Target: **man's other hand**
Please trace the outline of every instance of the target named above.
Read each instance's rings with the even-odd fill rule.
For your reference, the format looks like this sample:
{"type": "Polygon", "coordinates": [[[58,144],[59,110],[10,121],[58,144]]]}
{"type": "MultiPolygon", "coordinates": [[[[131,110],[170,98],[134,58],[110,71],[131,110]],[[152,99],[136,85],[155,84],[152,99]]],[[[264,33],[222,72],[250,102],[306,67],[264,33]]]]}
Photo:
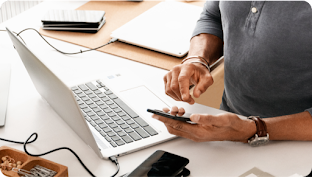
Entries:
{"type": "Polygon", "coordinates": [[[171,97],[177,101],[182,101],[186,102],[190,104],[196,103],[190,94],[189,88],[191,85],[195,85],[193,92],[194,97],[198,98],[201,94],[207,90],[207,88],[213,84],[213,79],[210,73],[206,67],[199,63],[191,63],[191,61],[197,61],[200,59],[190,59],[184,63],[176,66],[171,70],[164,76],[165,91],[167,95],[171,97]]]}
{"type": "MultiPolygon", "coordinates": [[[[154,114],[152,117],[164,123],[167,128],[169,133],[192,140],[196,142],[215,141],[236,141],[248,143],[246,141],[256,133],[256,126],[253,120],[246,119],[240,119],[236,114],[230,113],[223,113],[218,115],[200,114],[191,114],[191,121],[198,124],[192,124],[160,116],[154,114]]],[[[169,112],[173,115],[184,115],[184,109],[182,108],[173,107],[171,111],[167,108],[162,109],[165,112],[169,112]]]]}

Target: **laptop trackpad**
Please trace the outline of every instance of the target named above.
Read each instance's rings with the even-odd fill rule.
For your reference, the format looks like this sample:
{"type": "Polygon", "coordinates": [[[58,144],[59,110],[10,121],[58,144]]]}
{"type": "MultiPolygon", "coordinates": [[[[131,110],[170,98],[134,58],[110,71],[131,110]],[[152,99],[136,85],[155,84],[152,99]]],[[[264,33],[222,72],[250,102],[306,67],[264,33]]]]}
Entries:
{"type": "Polygon", "coordinates": [[[121,95],[123,100],[127,103],[138,113],[153,127],[157,129],[157,131],[161,131],[159,130],[165,128],[164,124],[157,120],[156,120],[151,117],[152,114],[147,112],[148,107],[150,109],[157,109],[162,110],[162,108],[167,107],[171,107],[168,105],[158,97],[146,87],[144,85],[130,89],[124,90],[125,91],[120,91],[120,95],[121,95]]]}

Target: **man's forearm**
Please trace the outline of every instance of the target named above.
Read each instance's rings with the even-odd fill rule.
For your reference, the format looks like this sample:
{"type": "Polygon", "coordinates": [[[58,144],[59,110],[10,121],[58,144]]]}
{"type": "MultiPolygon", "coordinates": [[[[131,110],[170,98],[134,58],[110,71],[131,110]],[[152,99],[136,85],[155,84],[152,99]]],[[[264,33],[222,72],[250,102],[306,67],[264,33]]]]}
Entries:
{"type": "Polygon", "coordinates": [[[281,116],[282,117],[267,118],[263,119],[266,123],[268,132],[271,140],[312,140],[312,118],[309,112],[306,111],[304,112],[291,115],[281,116]]]}
{"type": "Polygon", "coordinates": [[[188,56],[201,56],[205,58],[210,65],[213,63],[223,55],[223,41],[218,37],[214,35],[210,34],[203,33],[196,36],[195,36],[191,39],[191,43],[189,52],[188,56]]]}

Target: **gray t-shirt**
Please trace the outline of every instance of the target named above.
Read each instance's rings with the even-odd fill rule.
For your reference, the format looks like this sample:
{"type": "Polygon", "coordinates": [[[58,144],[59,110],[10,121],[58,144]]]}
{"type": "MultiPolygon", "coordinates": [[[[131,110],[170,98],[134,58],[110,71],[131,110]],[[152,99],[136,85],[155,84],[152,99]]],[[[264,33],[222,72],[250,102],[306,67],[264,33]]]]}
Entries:
{"type": "Polygon", "coordinates": [[[217,36],[224,41],[224,54],[225,60],[224,71],[224,75],[225,88],[223,98],[223,107],[227,107],[230,111],[247,116],[251,115],[265,117],[269,117],[292,114],[302,112],[306,110],[312,115],[312,14],[311,6],[307,2],[291,1],[246,1],[242,2],[234,1],[207,1],[193,34],[193,36],[203,33],[209,33],[217,36]]]}

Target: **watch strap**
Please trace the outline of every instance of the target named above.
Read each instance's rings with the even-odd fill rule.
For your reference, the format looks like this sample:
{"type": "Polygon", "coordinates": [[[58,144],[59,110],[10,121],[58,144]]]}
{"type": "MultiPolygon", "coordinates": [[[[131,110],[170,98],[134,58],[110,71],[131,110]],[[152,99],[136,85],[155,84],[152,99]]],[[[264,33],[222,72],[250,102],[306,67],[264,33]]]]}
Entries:
{"type": "Polygon", "coordinates": [[[257,131],[257,133],[255,133],[259,136],[257,137],[263,137],[267,136],[267,128],[265,123],[260,117],[256,116],[249,116],[248,119],[250,119],[254,121],[256,125],[257,131]]]}

